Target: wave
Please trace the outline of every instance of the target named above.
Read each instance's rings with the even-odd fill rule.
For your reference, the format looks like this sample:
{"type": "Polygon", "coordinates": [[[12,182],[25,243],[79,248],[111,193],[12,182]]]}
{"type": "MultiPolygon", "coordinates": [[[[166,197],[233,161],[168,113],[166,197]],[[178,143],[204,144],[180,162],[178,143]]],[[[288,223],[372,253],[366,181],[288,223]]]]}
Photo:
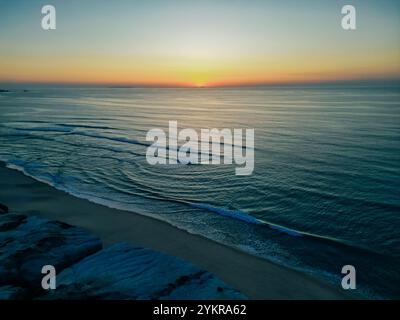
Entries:
{"type": "Polygon", "coordinates": [[[192,203],[181,201],[195,208],[206,210],[210,212],[216,213],[222,216],[259,226],[266,226],[273,230],[277,231],[291,237],[302,238],[321,243],[325,243],[337,247],[337,246],[349,248],[353,250],[381,255],[382,253],[374,250],[370,248],[340,239],[297,230],[274,223],[254,217],[240,210],[232,210],[202,203],[192,203]]]}
{"type": "MultiPolygon", "coordinates": [[[[221,207],[214,206],[210,204],[191,202],[181,199],[166,198],[158,193],[153,193],[148,190],[149,195],[141,194],[134,194],[138,196],[152,200],[177,203],[213,213],[215,213],[226,218],[244,222],[252,225],[268,227],[273,230],[291,237],[302,238],[306,238],[315,241],[329,243],[336,246],[343,246],[372,253],[378,254],[380,253],[369,248],[340,239],[297,230],[255,217],[241,210],[233,210],[221,207]]],[[[78,191],[69,189],[59,176],[41,171],[37,169],[44,167],[39,163],[26,162],[19,159],[9,159],[0,157],[0,160],[6,163],[7,167],[20,171],[26,175],[39,181],[66,192],[74,196],[92,201],[112,208],[123,209],[137,213],[135,210],[127,209],[123,207],[112,205],[115,201],[104,199],[99,194],[97,199],[101,199],[101,202],[93,201],[96,197],[89,198],[81,195],[78,191]]],[[[117,190],[119,193],[123,190],[117,190]]],[[[108,187],[114,188],[109,185],[108,187]]]]}
{"type": "MultiPolygon", "coordinates": [[[[24,132],[28,136],[32,132],[37,132],[60,133],[67,135],[74,135],[87,137],[102,140],[115,141],[113,142],[124,143],[148,147],[153,143],[140,141],[138,140],[120,136],[112,136],[84,131],[77,131],[76,129],[82,128],[83,129],[108,129],[113,130],[113,128],[105,126],[79,125],[80,124],[57,124],[54,126],[49,126],[25,128],[7,126],[1,125],[5,128],[17,131],[13,134],[4,134],[8,136],[19,136],[23,135],[16,132],[24,132]]],[[[215,158],[219,162],[224,155],[225,150],[214,153],[214,150],[204,151],[198,148],[192,148],[192,152],[202,155],[210,156],[210,161],[214,161],[215,158]]],[[[208,141],[209,146],[218,145],[223,148],[226,146],[230,146],[234,149],[246,149],[248,146],[237,146],[234,144],[230,144],[223,142],[218,142],[208,141]]],[[[158,146],[158,149],[164,149],[167,151],[172,150],[178,152],[181,146],[171,146],[167,145],[165,146],[158,146]]],[[[204,142],[200,140],[199,142],[199,146],[204,142]]],[[[184,164],[178,159],[178,164],[184,164]]],[[[193,165],[193,163],[188,163],[189,165],[193,165]]],[[[163,158],[160,154],[159,158],[163,158]]],[[[168,157],[171,155],[165,155],[168,157]]]]}
{"type": "MultiPolygon", "coordinates": [[[[159,195],[152,197],[148,199],[178,203],[198,209],[205,210],[229,218],[255,225],[263,226],[269,226],[270,228],[285,234],[296,237],[310,236],[318,238],[324,238],[317,235],[312,235],[263,220],[252,216],[240,210],[232,210],[220,207],[217,207],[210,204],[189,202],[181,199],[167,199],[163,198],[159,195]]],[[[27,162],[19,159],[9,159],[2,157],[0,160],[6,163],[6,167],[20,171],[26,175],[39,181],[59,189],[63,184],[58,176],[46,173],[41,173],[36,169],[43,167],[40,163],[27,162]]],[[[67,189],[63,186],[61,189],[75,196],[79,193],[67,189]]],[[[104,205],[104,201],[100,204],[104,205]]],[[[146,199],[146,196],[142,197],[146,199]]]]}
{"type": "MultiPolygon", "coordinates": [[[[120,143],[124,143],[141,146],[148,147],[152,145],[152,143],[144,142],[137,140],[124,137],[108,136],[93,133],[77,131],[66,132],[67,135],[76,135],[89,137],[97,139],[101,139],[120,143]]],[[[212,161],[214,158],[220,161],[220,154],[214,154],[212,150],[208,152],[204,152],[195,148],[192,148],[192,152],[204,155],[211,157],[210,161],[212,161]]],[[[157,146],[158,149],[164,149],[167,151],[171,150],[178,151],[180,147],[178,145],[177,147],[173,146],[165,145],[167,146],[157,146]]],[[[187,165],[182,163],[178,158],[178,164],[187,165]]],[[[171,154],[166,154],[166,158],[171,157],[171,154]]],[[[161,159],[165,157],[159,155],[157,156],[161,159]]],[[[192,165],[194,163],[188,163],[192,165]]]]}
{"type": "Polygon", "coordinates": [[[83,128],[92,129],[109,130],[115,130],[115,128],[107,126],[88,125],[78,124],[63,124],[59,123],[56,125],[71,128],[83,128]]]}
{"type": "MultiPolygon", "coordinates": [[[[241,210],[232,210],[211,205],[212,204],[189,202],[184,200],[161,198],[151,198],[159,200],[169,202],[179,203],[183,205],[187,205],[193,208],[207,211],[227,218],[232,219],[260,227],[266,227],[291,238],[300,238],[311,241],[310,245],[318,243],[336,247],[341,247],[348,252],[356,254],[361,253],[372,253],[377,254],[377,258],[381,258],[382,254],[374,251],[369,248],[365,248],[339,239],[327,237],[296,230],[261,219],[255,217],[241,210]]],[[[96,195],[83,193],[71,187],[56,174],[51,174],[44,172],[40,172],[44,166],[39,163],[26,162],[18,159],[6,159],[0,155],[0,160],[6,163],[6,166],[11,169],[17,170],[34,179],[76,197],[85,199],[89,201],[115,209],[126,210],[136,214],[150,216],[165,221],[160,215],[152,214],[139,208],[132,207],[131,203],[125,203],[118,200],[113,200],[98,194],[96,195]]],[[[316,270],[297,266],[284,261],[277,260],[275,256],[267,256],[246,250],[250,253],[286,266],[292,268],[309,273],[313,273],[318,276],[323,270],[316,270]]],[[[168,219],[168,223],[180,229],[196,234],[196,231],[176,224],[168,219]]],[[[216,241],[220,241],[212,237],[210,238],[216,241]]],[[[308,247],[307,241],[304,245],[308,247]]],[[[224,242],[228,246],[230,245],[224,242]]]]}
{"type": "Polygon", "coordinates": [[[244,212],[237,210],[230,210],[218,207],[214,207],[214,206],[208,204],[196,203],[187,203],[192,207],[205,210],[216,213],[223,216],[232,218],[253,224],[260,225],[264,224],[264,221],[258,219],[244,212]]]}
{"type": "MultiPolygon", "coordinates": [[[[300,237],[310,239],[314,241],[327,242],[335,245],[339,245],[370,252],[379,253],[367,248],[339,239],[306,232],[297,230],[261,219],[255,217],[241,210],[233,210],[221,207],[214,206],[206,203],[199,203],[191,202],[180,199],[172,199],[165,198],[160,195],[156,194],[152,196],[146,196],[142,194],[141,197],[146,198],[150,200],[154,200],[177,203],[189,206],[193,208],[207,211],[231,219],[244,222],[252,225],[269,227],[271,229],[291,237],[300,237]]],[[[5,162],[8,168],[17,170],[32,178],[68,193],[74,196],[88,200],[113,208],[122,209],[126,209],[123,207],[111,205],[112,200],[108,201],[100,196],[88,198],[75,190],[69,189],[57,175],[39,172],[37,169],[43,167],[40,163],[27,162],[17,159],[8,159],[0,156],[1,161],[5,162]],[[93,199],[101,199],[101,203],[93,199]]],[[[131,209],[127,211],[137,212],[131,209]]]]}
{"type": "MultiPolygon", "coordinates": [[[[1,125],[6,128],[20,131],[45,132],[61,132],[90,137],[101,139],[112,140],[118,142],[128,143],[133,144],[141,144],[149,147],[152,143],[146,143],[124,137],[113,137],[82,131],[76,131],[77,128],[88,129],[113,130],[115,130],[115,128],[107,126],[84,125],[76,124],[55,124],[55,126],[38,127],[24,128],[7,126],[1,125]]],[[[228,147],[244,149],[251,149],[256,150],[255,148],[244,145],[238,145],[227,143],[222,141],[218,142],[211,141],[204,141],[200,139],[198,142],[199,145],[207,143],[211,146],[216,145],[223,147],[228,146],[228,147]]],[[[178,143],[178,140],[169,138],[168,141],[171,142],[178,143]]],[[[40,123],[46,123],[44,122],[37,122],[40,123]]]]}
{"type": "Polygon", "coordinates": [[[84,132],[79,132],[74,131],[67,133],[71,135],[76,135],[89,137],[99,139],[107,140],[116,142],[132,144],[136,145],[149,146],[149,144],[137,140],[131,139],[124,137],[114,137],[96,134],[92,133],[84,132]]]}
{"type": "MultiPolygon", "coordinates": [[[[209,204],[197,203],[190,203],[190,207],[191,206],[195,208],[202,209],[219,214],[219,215],[223,216],[237,220],[244,221],[244,222],[256,225],[262,225],[269,226],[270,228],[285,234],[296,237],[310,236],[310,234],[303,233],[303,232],[292,229],[263,220],[252,216],[240,210],[231,210],[219,207],[216,207],[209,204]]],[[[321,237],[316,235],[315,235],[315,237],[321,237]]]]}
{"type": "MultiPolygon", "coordinates": [[[[21,131],[44,132],[66,132],[66,133],[75,131],[75,129],[80,129],[78,128],[87,129],[112,130],[115,130],[115,128],[107,126],[90,125],[78,124],[70,124],[56,123],[53,125],[48,126],[32,127],[28,128],[14,127],[7,125],[0,125],[5,128],[10,129],[21,131]]],[[[49,124],[45,121],[18,121],[17,123],[28,123],[32,124],[37,123],[43,123],[49,124]]]]}
{"type": "MultiPolygon", "coordinates": [[[[38,165],[30,164],[30,167],[27,167],[25,162],[22,160],[5,160],[7,159],[1,157],[0,160],[4,162],[5,163],[7,168],[19,171],[23,173],[25,175],[34,179],[38,181],[46,184],[58,189],[56,185],[56,180],[58,179],[51,179],[53,178],[48,179],[41,177],[36,171],[35,173],[31,172],[34,167],[40,167],[40,165],[38,165]]],[[[51,177],[47,174],[47,178],[51,177]]]]}
{"type": "Polygon", "coordinates": [[[71,132],[72,129],[71,128],[53,127],[40,127],[28,128],[24,128],[6,127],[9,129],[18,130],[16,131],[33,132],[58,132],[62,133],[71,132]]]}
{"type": "Polygon", "coordinates": [[[189,203],[192,207],[205,210],[219,214],[219,215],[252,224],[257,225],[262,225],[269,226],[270,228],[288,235],[296,237],[300,237],[308,235],[308,234],[292,229],[282,226],[275,224],[269,222],[252,216],[240,210],[231,210],[219,207],[216,207],[209,204],[197,203],[189,203]]]}

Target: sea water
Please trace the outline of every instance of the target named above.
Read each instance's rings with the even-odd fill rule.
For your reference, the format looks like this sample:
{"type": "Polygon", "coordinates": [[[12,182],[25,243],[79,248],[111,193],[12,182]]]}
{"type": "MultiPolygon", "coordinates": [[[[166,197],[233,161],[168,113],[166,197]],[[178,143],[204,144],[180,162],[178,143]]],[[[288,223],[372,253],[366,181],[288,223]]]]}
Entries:
{"type": "Polygon", "coordinates": [[[0,158],[11,167],[73,195],[112,207],[154,217],[186,230],[289,267],[323,278],[340,288],[343,265],[354,265],[357,271],[357,292],[371,298],[400,298],[400,88],[395,86],[365,86],[342,86],[227,88],[57,88],[33,87],[27,92],[17,88],[0,94],[0,158]],[[168,130],[168,121],[177,121],[181,128],[241,128],[255,129],[254,172],[247,176],[234,175],[234,165],[182,165],[151,166],[146,160],[146,133],[153,128],[168,130]]]}

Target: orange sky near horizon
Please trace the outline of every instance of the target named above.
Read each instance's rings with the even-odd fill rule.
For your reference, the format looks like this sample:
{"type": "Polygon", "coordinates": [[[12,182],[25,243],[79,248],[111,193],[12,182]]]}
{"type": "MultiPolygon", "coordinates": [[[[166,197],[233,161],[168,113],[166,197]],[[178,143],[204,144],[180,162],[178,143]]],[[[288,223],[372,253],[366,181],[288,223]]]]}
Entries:
{"type": "Polygon", "coordinates": [[[42,83],[62,83],[122,85],[179,86],[191,87],[260,84],[303,83],[350,80],[397,79],[400,73],[400,58],[396,52],[386,52],[380,55],[373,53],[364,55],[356,59],[350,59],[345,55],[338,55],[330,59],[330,63],[326,63],[326,55],[314,55],[311,59],[304,56],[287,56],[273,57],[265,56],[219,60],[215,59],[193,59],[186,57],[169,59],[161,57],[119,57],[95,55],[91,56],[58,56],[57,59],[45,56],[34,57],[21,54],[16,54],[9,58],[6,64],[0,62],[1,67],[0,80],[9,82],[42,83]]]}

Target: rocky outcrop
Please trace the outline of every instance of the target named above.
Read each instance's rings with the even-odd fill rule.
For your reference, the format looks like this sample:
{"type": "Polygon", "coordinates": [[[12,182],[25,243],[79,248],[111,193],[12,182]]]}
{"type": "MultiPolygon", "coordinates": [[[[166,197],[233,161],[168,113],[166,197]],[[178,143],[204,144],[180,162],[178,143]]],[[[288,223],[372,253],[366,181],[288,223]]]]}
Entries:
{"type": "Polygon", "coordinates": [[[211,274],[196,267],[178,258],[141,247],[136,247],[121,243],[108,248],[88,257],[63,271],[57,278],[57,288],[44,298],[49,299],[85,299],[89,298],[106,299],[218,299],[232,299],[245,297],[229,287],[211,274]]]}
{"type": "Polygon", "coordinates": [[[4,213],[8,213],[9,210],[7,206],[1,203],[0,204],[0,214],[4,213]]]}
{"type": "Polygon", "coordinates": [[[56,221],[51,221],[37,217],[27,217],[23,215],[14,214],[0,215],[0,285],[18,285],[29,288],[36,288],[40,287],[42,275],[41,270],[44,265],[53,265],[57,270],[61,270],[71,265],[89,255],[96,252],[102,248],[102,244],[99,238],[79,228],[75,227],[56,221]]]}
{"type": "Polygon", "coordinates": [[[229,287],[210,273],[200,269],[181,259],[148,249],[124,244],[117,244],[101,251],[102,245],[99,238],[80,228],[56,221],[51,221],[42,218],[9,213],[0,216],[0,299],[165,299],[244,299],[243,295],[229,287]],[[55,290],[48,291],[41,288],[41,281],[43,276],[41,272],[43,265],[53,265],[57,273],[55,290]]]}
{"type": "Polygon", "coordinates": [[[1,286],[0,289],[0,300],[14,300],[21,299],[25,298],[26,294],[27,293],[25,289],[22,288],[9,285],[7,286],[1,286]]]}
{"type": "MultiPolygon", "coordinates": [[[[4,232],[7,231],[15,229],[20,225],[25,222],[27,217],[23,215],[15,214],[8,214],[0,217],[0,231],[4,232]]],[[[0,236],[1,238],[1,233],[0,236]]]]}

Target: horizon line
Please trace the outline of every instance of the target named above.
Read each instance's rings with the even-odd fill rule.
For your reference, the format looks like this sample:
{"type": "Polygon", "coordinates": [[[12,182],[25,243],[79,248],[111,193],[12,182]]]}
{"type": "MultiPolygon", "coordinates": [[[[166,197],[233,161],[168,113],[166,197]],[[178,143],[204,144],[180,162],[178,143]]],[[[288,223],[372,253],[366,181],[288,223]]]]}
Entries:
{"type": "Polygon", "coordinates": [[[357,79],[335,80],[313,81],[301,81],[279,82],[242,83],[220,84],[206,84],[202,85],[186,84],[166,84],[158,83],[160,84],[138,83],[106,83],[84,82],[44,82],[4,81],[0,81],[0,86],[32,86],[67,87],[88,87],[111,88],[186,88],[190,89],[199,88],[235,88],[258,87],[272,87],[295,86],[307,86],[330,85],[372,85],[395,84],[400,85],[400,77],[398,78],[376,79],[357,79]]]}

